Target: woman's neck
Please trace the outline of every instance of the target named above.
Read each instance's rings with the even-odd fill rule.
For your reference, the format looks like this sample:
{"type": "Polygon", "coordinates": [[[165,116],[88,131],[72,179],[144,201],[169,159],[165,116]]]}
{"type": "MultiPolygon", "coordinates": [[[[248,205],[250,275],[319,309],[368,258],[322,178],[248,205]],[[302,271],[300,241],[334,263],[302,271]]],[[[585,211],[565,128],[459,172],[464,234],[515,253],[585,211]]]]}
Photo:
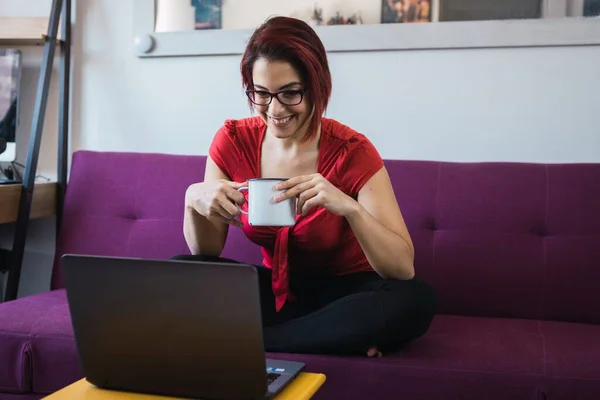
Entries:
{"type": "Polygon", "coordinates": [[[307,133],[299,133],[299,135],[293,135],[287,138],[277,138],[267,132],[265,139],[265,143],[271,150],[294,155],[317,149],[321,133],[321,125],[319,125],[317,129],[317,135],[309,141],[303,140],[303,136],[307,133]]]}

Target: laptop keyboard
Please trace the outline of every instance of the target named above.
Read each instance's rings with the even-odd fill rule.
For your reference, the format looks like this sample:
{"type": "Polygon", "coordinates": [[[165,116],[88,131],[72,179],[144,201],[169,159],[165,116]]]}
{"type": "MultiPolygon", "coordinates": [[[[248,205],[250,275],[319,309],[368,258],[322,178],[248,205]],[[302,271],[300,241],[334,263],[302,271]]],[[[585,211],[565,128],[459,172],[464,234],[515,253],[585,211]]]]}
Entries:
{"type": "Polygon", "coordinates": [[[280,375],[281,374],[275,373],[267,373],[267,384],[269,385],[277,379],[280,375]]]}

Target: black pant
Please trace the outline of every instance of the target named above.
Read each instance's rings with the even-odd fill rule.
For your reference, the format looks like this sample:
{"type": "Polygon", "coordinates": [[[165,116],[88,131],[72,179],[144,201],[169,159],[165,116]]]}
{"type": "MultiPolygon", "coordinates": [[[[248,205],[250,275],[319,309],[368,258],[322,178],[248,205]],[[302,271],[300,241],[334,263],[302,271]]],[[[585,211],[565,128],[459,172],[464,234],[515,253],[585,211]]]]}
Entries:
{"type": "MultiPolygon", "coordinates": [[[[290,288],[296,299],[292,302],[287,302],[278,313],[275,309],[275,300],[271,285],[271,269],[256,265],[258,271],[265,346],[266,351],[273,352],[344,354],[360,353],[365,354],[369,347],[374,346],[383,352],[397,349],[406,343],[423,335],[428,329],[436,309],[435,293],[427,284],[419,280],[389,280],[381,278],[376,272],[363,272],[323,278],[306,277],[290,274],[290,288]]],[[[233,260],[218,257],[191,255],[178,255],[172,259],[199,261],[237,262],[233,260]]]]}

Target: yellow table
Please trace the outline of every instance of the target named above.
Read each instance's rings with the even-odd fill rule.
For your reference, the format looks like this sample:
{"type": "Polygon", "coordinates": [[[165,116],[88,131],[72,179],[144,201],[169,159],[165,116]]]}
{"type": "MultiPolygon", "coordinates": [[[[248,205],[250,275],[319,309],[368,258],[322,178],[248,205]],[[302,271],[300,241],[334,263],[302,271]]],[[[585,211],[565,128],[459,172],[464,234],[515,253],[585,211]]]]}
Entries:
{"type": "MultiPolygon", "coordinates": [[[[86,379],[82,379],[44,398],[44,400],[163,400],[167,399],[177,400],[170,397],[122,392],[100,389],[91,384],[86,379]]],[[[275,400],[307,400],[311,398],[318,389],[322,386],[326,379],[325,374],[305,373],[301,373],[298,377],[285,388],[280,394],[276,396],[275,400]]]]}

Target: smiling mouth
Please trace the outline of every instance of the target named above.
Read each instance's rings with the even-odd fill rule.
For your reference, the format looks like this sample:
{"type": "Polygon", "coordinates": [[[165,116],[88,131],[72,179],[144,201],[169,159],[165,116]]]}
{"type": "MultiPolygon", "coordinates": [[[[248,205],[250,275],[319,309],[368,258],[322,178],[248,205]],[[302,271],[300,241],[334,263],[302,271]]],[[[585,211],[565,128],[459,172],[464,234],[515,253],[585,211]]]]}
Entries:
{"type": "Polygon", "coordinates": [[[291,119],[295,116],[291,115],[293,116],[290,116],[282,118],[277,118],[271,117],[269,116],[270,121],[276,126],[281,126],[285,125],[291,121],[291,119]]]}

